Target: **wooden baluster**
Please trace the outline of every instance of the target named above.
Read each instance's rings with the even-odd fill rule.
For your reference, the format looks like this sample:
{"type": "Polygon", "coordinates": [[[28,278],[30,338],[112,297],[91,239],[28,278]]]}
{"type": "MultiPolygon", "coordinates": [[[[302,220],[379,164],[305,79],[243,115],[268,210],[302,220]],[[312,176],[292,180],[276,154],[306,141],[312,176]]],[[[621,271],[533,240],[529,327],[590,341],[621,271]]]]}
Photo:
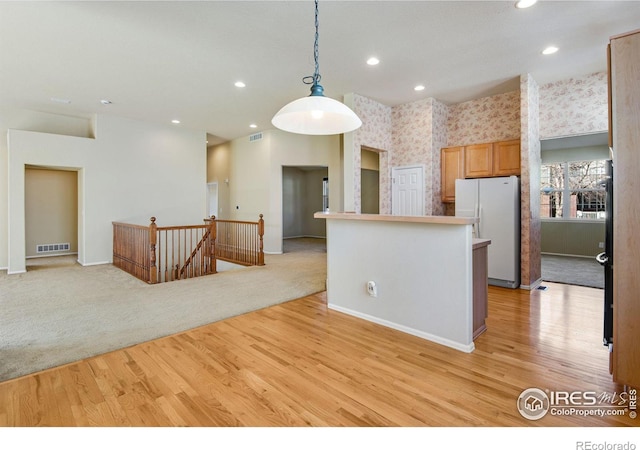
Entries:
{"type": "Polygon", "coordinates": [[[260,214],[259,217],[258,226],[259,246],[258,261],[258,265],[260,266],[264,265],[263,239],[264,231],[264,225],[263,214],[260,214]]]}
{"type": "Polygon", "coordinates": [[[156,262],[156,254],[157,232],[156,218],[151,216],[151,223],[148,230],[149,234],[150,256],[150,264],[148,278],[150,284],[155,284],[158,282],[156,262]]]}
{"type": "Polygon", "coordinates": [[[210,237],[209,235],[210,243],[210,270],[213,274],[217,273],[216,245],[217,235],[217,223],[215,215],[212,215],[210,225],[210,237]]]}

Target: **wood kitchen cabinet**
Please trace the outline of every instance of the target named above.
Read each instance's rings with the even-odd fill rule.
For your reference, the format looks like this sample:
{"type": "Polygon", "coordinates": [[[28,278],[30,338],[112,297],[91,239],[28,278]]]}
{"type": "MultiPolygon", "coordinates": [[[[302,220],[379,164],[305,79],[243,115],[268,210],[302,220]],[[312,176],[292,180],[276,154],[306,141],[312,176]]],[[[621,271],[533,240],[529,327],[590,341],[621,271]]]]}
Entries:
{"type": "Polygon", "coordinates": [[[455,179],[477,178],[520,175],[520,139],[513,140],[464,146],[441,148],[441,198],[443,203],[455,203],[455,179]]]}
{"type": "Polygon", "coordinates": [[[472,258],[473,262],[473,339],[475,339],[486,330],[486,319],[488,315],[488,247],[491,243],[491,240],[483,239],[474,239],[473,244],[472,258]]]}
{"type": "Polygon", "coordinates": [[[441,198],[443,203],[453,203],[455,200],[455,179],[464,179],[464,147],[452,147],[448,148],[443,148],[441,152],[441,198]]]}
{"type": "Polygon", "coordinates": [[[637,255],[640,244],[640,234],[638,228],[638,199],[640,195],[640,151],[640,84],[638,78],[640,71],[640,30],[628,34],[612,38],[610,44],[610,78],[611,126],[610,130],[613,155],[613,191],[614,195],[613,212],[613,336],[611,359],[613,379],[618,384],[640,388],[640,303],[639,299],[640,285],[640,260],[637,255]]]}
{"type": "Polygon", "coordinates": [[[465,178],[495,177],[500,176],[520,175],[520,140],[514,140],[465,146],[465,178]]]}
{"type": "Polygon", "coordinates": [[[472,178],[491,177],[493,170],[493,143],[487,143],[485,144],[480,144],[465,146],[465,178],[472,178]]]}
{"type": "Polygon", "coordinates": [[[504,141],[493,143],[493,176],[503,176],[520,175],[520,139],[515,140],[504,141]]]}

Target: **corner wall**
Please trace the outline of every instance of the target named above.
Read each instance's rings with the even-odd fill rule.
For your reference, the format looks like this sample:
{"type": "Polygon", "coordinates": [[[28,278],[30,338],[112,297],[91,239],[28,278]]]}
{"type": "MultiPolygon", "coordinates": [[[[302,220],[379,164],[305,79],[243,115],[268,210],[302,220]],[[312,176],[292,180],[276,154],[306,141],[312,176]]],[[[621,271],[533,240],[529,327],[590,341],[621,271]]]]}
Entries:
{"type": "Polygon", "coordinates": [[[521,77],[521,197],[521,286],[526,289],[533,289],[541,282],[541,255],[540,186],[541,157],[540,142],[540,130],[539,87],[533,78],[528,74],[521,77]]]}
{"type": "Polygon", "coordinates": [[[265,253],[282,253],[283,223],[283,166],[317,166],[328,167],[328,175],[330,186],[330,208],[333,212],[338,210],[340,202],[339,196],[333,193],[342,191],[340,151],[340,139],[339,135],[327,136],[311,136],[289,133],[274,129],[263,131],[263,139],[250,142],[247,136],[230,141],[230,180],[229,185],[230,193],[231,219],[238,220],[257,221],[259,214],[263,214],[265,223],[264,249],[265,253]]]}
{"type": "Polygon", "coordinates": [[[25,272],[25,165],[31,165],[78,170],[78,261],[84,265],[100,264],[112,262],[112,220],[148,225],[150,216],[156,216],[161,226],[201,223],[206,213],[206,134],[201,132],[102,115],[97,117],[96,139],[11,129],[8,133],[7,158],[7,175],[8,179],[7,208],[0,213],[8,221],[7,260],[9,273],[25,272]]]}

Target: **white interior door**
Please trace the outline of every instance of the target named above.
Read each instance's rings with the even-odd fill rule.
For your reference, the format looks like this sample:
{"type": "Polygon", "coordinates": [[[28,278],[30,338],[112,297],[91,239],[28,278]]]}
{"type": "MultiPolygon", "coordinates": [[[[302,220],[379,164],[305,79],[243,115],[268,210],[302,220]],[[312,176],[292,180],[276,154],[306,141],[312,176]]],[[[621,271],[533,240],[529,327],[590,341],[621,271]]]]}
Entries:
{"type": "Polygon", "coordinates": [[[207,184],[208,188],[207,194],[208,200],[208,217],[211,217],[213,215],[218,216],[218,183],[215,182],[207,184]]]}
{"type": "Polygon", "coordinates": [[[402,167],[392,168],[392,214],[406,216],[419,216],[424,215],[424,168],[421,166],[411,166],[409,167],[402,167]]]}

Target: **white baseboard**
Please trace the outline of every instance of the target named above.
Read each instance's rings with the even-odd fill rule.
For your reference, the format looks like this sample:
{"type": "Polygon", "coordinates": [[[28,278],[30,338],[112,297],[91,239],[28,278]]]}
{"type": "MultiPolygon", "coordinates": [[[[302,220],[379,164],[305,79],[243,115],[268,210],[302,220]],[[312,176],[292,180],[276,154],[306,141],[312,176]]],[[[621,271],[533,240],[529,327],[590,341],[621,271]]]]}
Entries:
{"type": "Polygon", "coordinates": [[[8,271],[7,273],[8,275],[12,275],[26,273],[26,270],[21,270],[19,271],[8,271]]]}
{"type": "Polygon", "coordinates": [[[595,259],[595,256],[576,255],[568,254],[552,253],[546,252],[542,252],[541,255],[556,256],[561,256],[578,258],[591,259],[595,259]]]}
{"type": "Polygon", "coordinates": [[[82,261],[77,260],[77,261],[81,266],[85,267],[98,265],[113,264],[109,261],[100,262],[84,263],[80,262],[82,261]]]}
{"type": "Polygon", "coordinates": [[[542,278],[540,278],[530,285],[520,285],[520,289],[527,290],[534,290],[538,288],[542,283],[542,278]]]}
{"type": "Polygon", "coordinates": [[[474,343],[467,345],[438,336],[405,326],[363,313],[329,303],[327,308],[340,312],[365,320],[419,337],[432,342],[439,344],[467,353],[471,353],[475,348],[474,343]]]}

